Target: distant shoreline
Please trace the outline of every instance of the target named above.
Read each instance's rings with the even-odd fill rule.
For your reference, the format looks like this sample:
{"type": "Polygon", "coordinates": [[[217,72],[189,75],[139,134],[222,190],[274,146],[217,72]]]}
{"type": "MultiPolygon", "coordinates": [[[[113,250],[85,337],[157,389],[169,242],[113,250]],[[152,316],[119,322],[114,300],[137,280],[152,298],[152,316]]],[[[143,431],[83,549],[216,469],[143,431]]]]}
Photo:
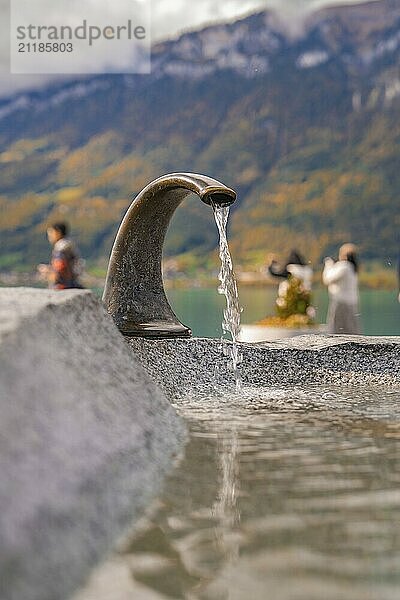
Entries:
{"type": "MultiPolygon", "coordinates": [[[[168,289],[211,288],[216,286],[218,281],[218,271],[210,273],[202,271],[196,277],[180,272],[173,275],[164,274],[164,285],[168,289]]],[[[396,291],[398,286],[395,269],[382,269],[373,270],[362,270],[359,279],[361,289],[367,289],[391,291],[396,291]]],[[[0,287],[26,286],[31,287],[46,287],[45,283],[39,279],[35,273],[28,271],[10,271],[0,272],[0,287]]],[[[240,287],[276,287],[278,282],[270,277],[264,271],[250,271],[236,270],[236,277],[240,287]]],[[[105,273],[100,275],[97,268],[95,274],[91,273],[90,268],[81,279],[85,287],[101,289],[104,285],[105,273]]],[[[314,277],[314,286],[317,288],[322,286],[320,273],[318,271],[314,277]]]]}

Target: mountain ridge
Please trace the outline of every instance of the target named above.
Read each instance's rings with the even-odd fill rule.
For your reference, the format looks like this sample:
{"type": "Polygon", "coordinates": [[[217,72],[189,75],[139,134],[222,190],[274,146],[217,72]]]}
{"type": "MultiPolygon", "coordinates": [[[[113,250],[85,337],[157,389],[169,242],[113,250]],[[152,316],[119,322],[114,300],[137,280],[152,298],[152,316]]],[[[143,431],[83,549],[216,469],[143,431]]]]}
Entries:
{"type": "MultiPolygon", "coordinates": [[[[396,200],[400,183],[396,165],[400,135],[398,123],[400,108],[400,3],[390,0],[322,9],[309,16],[303,36],[292,38],[276,30],[275,17],[265,10],[226,24],[213,25],[156,45],[153,49],[154,70],[151,76],[98,76],[19,94],[0,102],[0,230],[2,250],[1,269],[42,260],[48,251],[43,233],[48,222],[57,218],[69,219],[81,240],[82,252],[92,260],[108,255],[114,232],[131,195],[162,172],[188,170],[207,173],[238,189],[239,199],[232,213],[233,248],[241,261],[260,261],[267,250],[286,251],[290,243],[309,248],[309,256],[315,262],[345,239],[355,239],[367,259],[382,259],[382,247],[388,257],[396,252],[398,223],[396,200]]],[[[204,207],[190,201],[177,212],[165,245],[169,256],[184,252],[207,253],[215,246],[216,233],[204,207]]]]}

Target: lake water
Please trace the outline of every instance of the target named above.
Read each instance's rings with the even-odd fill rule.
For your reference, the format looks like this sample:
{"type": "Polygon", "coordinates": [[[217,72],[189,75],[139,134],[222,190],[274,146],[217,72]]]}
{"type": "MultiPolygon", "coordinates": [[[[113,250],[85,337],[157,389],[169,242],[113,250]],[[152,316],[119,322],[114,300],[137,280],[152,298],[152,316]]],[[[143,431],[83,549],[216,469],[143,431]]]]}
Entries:
{"type": "MultiPolygon", "coordinates": [[[[192,328],[193,336],[204,337],[221,337],[221,325],[224,303],[224,299],[220,297],[214,288],[198,288],[183,290],[169,289],[167,293],[170,303],[178,317],[184,324],[192,328]]],[[[361,308],[362,330],[365,335],[400,335],[400,305],[397,300],[397,295],[395,291],[362,290],[361,295],[361,308]]],[[[241,287],[239,291],[241,305],[244,309],[242,316],[242,323],[251,323],[261,319],[267,315],[273,315],[277,288],[271,287],[256,288],[252,287],[241,287]]],[[[317,319],[319,323],[324,323],[326,318],[328,299],[326,289],[317,289],[314,293],[314,304],[317,309],[317,319]]]]}
{"type": "Polygon", "coordinates": [[[397,600],[400,596],[400,392],[355,388],[312,387],[288,389],[244,388],[241,395],[227,392],[224,396],[186,398],[175,405],[188,423],[191,434],[184,456],[166,482],[163,493],[150,507],[134,532],[126,537],[117,552],[95,570],[84,588],[73,600],[267,600],[397,600]]]}

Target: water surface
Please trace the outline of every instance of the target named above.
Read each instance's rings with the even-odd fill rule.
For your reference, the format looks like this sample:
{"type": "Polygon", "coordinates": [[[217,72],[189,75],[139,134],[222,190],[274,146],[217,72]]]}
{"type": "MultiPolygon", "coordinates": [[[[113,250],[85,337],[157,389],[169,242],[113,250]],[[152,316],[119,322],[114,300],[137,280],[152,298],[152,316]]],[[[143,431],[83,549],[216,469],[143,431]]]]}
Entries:
{"type": "Polygon", "coordinates": [[[129,536],[116,554],[94,572],[87,586],[74,600],[181,599],[200,600],[397,600],[400,596],[400,392],[356,388],[314,387],[309,389],[244,389],[240,395],[234,393],[210,398],[186,398],[176,406],[189,423],[190,437],[183,458],[167,481],[162,495],[149,509],[138,530],[129,536]]]}

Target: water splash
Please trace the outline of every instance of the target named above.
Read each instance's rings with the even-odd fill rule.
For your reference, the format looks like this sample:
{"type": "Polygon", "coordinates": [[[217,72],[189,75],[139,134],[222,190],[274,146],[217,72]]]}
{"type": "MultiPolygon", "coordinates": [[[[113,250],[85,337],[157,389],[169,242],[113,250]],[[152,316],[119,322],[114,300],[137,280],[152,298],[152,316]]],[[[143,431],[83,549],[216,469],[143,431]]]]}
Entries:
{"type": "Polygon", "coordinates": [[[236,385],[236,391],[241,391],[241,381],[239,369],[238,367],[242,359],[237,341],[240,331],[240,318],[242,310],[240,306],[236,281],[227,239],[227,223],[229,215],[229,207],[218,206],[213,204],[214,217],[218,228],[220,240],[219,243],[219,254],[221,261],[221,268],[219,273],[219,277],[220,284],[217,291],[226,298],[226,306],[223,313],[223,318],[222,325],[223,335],[230,334],[232,340],[232,344],[226,344],[227,340],[223,338],[225,354],[230,357],[233,372],[235,377],[236,385]]]}

